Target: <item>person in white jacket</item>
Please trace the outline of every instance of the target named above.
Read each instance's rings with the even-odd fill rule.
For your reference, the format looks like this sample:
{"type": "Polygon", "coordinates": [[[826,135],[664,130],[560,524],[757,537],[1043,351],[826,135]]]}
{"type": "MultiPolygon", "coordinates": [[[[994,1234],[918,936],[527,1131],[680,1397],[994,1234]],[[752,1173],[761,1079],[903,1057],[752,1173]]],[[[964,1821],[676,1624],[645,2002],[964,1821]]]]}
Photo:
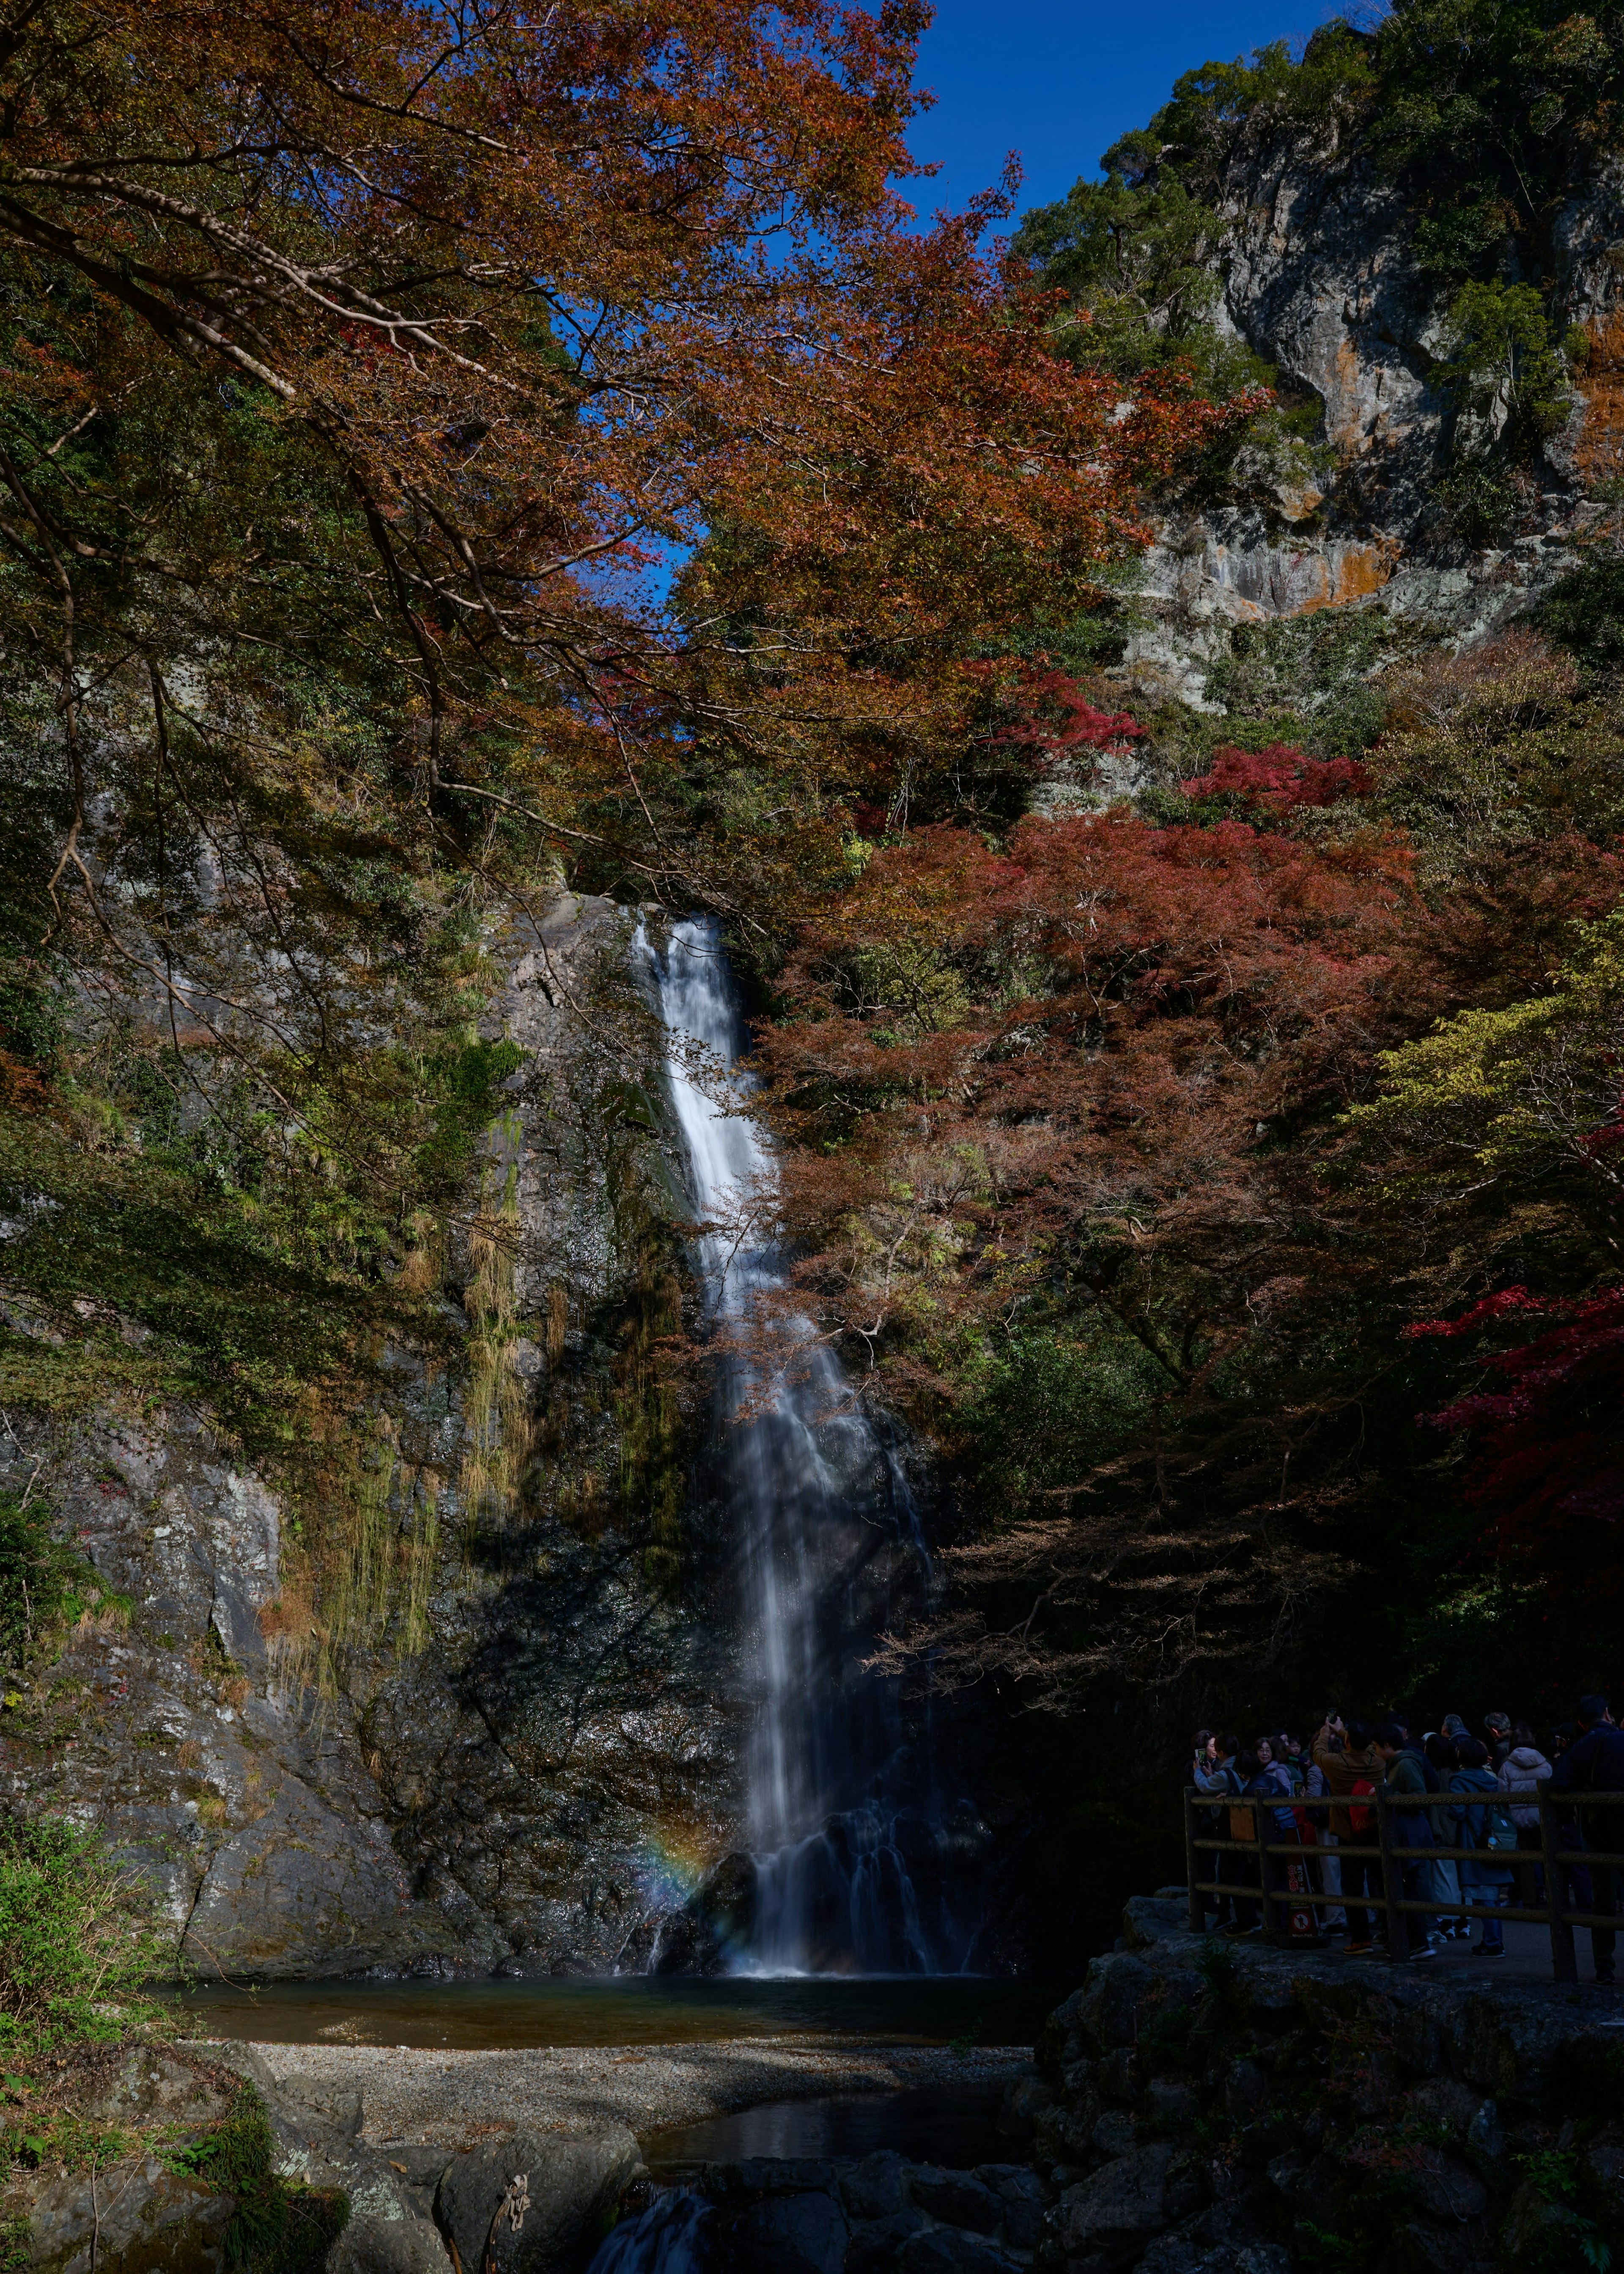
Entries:
{"type": "Polygon", "coordinates": [[[1543,1867],[1524,1858],[1543,1848],[1537,1796],[1539,1785],[1553,1775],[1553,1763],[1538,1750],[1531,1728],[1521,1722],[1511,1731],[1512,1747],[1499,1770],[1496,1781],[1510,1803],[1509,1812],[1516,1829],[1519,1860],[1515,1867],[1518,1904],[1533,1909],[1545,1900],[1543,1867]]]}

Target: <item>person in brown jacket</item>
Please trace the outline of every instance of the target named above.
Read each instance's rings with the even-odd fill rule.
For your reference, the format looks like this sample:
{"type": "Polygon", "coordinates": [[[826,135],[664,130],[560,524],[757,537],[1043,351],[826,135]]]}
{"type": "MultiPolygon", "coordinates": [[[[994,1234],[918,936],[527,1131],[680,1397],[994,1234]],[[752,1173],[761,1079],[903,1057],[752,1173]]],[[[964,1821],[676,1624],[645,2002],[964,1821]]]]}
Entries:
{"type": "Polygon", "coordinates": [[[1350,1804],[1329,1811],[1332,1829],[1340,1843],[1338,1857],[1347,1922],[1344,1955],[1368,1955],[1372,1948],[1371,1915],[1356,1898],[1380,1893],[1380,1857],[1347,1853],[1349,1845],[1376,1849],[1377,1835],[1372,1803],[1361,1807],[1356,1789],[1362,1786],[1372,1790],[1383,1781],[1384,1765],[1373,1749],[1372,1726],[1359,1719],[1345,1723],[1340,1718],[1324,1722],[1311,1744],[1312,1758],[1324,1774],[1328,1791],[1337,1801],[1347,1799],[1350,1804]]]}

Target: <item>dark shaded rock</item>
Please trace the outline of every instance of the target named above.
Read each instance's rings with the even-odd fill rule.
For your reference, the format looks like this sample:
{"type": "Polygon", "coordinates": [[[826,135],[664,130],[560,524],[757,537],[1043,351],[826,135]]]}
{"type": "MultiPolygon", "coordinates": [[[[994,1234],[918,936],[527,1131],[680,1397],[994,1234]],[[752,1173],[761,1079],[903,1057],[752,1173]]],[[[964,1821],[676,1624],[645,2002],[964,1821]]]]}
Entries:
{"type": "Polygon", "coordinates": [[[1193,2086],[1180,2078],[1158,2077],[1150,2080],[1146,2095],[1147,2111],[1153,2121],[1172,2128],[1182,2127],[1192,2120],[1199,2105],[1199,2097],[1193,2086]]]}
{"type": "Polygon", "coordinates": [[[1136,2050],[1132,2046],[1121,2047],[1099,2061],[1095,2074],[1101,2097],[1108,2104],[1121,2107],[1132,2106],[1138,2099],[1144,2085],[1143,2069],[1136,2050]]]}
{"type": "Polygon", "coordinates": [[[1119,2157],[1131,2152],[1138,2142],[1134,2118],[1125,2111],[1117,2109],[1104,2112],[1094,2125],[1090,2135],[1091,2144],[1100,2155],[1109,2158],[1119,2157]]]}
{"type": "Polygon", "coordinates": [[[1133,2044],[1137,2037],[1139,2007],[1153,1989],[1154,1978],[1143,1960],[1126,1952],[1093,1960],[1088,1969],[1078,2015],[1080,2052],[1101,2055],[1133,2044]]]}
{"type": "Polygon", "coordinates": [[[1000,2134],[1016,2139],[1031,2139],[1036,2118],[1054,2104],[1054,2088],[1036,2074],[1019,2078],[1006,2088],[995,2129],[1000,2134]]]}
{"type": "Polygon", "coordinates": [[[94,2256],[97,2274],[215,2274],[222,2264],[223,2239],[237,2208],[232,2195],[217,2194],[201,2180],[169,2172],[155,2157],[147,2156],[109,2166],[94,2178],[73,2172],[44,2187],[35,2197],[29,2218],[28,2261],[38,2274],[90,2274],[94,2256]]]}
{"type": "Polygon", "coordinates": [[[1199,2208],[1199,2187],[1190,2168],[1170,2143],[1154,2143],[1116,2160],[1064,2194],[1061,2205],[1060,2232],[1068,2254],[1101,2246],[1124,2251],[1143,2243],[1199,2208]]]}
{"type": "Polygon", "coordinates": [[[848,2214],[853,2221],[871,2221],[889,2218],[906,2209],[905,2158],[893,2152],[881,2152],[869,2156],[840,2175],[840,2194],[848,2214]]]}
{"type": "Polygon", "coordinates": [[[1027,2167],[996,2165],[977,2166],[976,2175],[1000,2198],[1004,2213],[1004,2240],[1019,2251],[1034,2248],[1044,2229],[1049,2195],[1038,2176],[1027,2167]]]}
{"type": "Polygon", "coordinates": [[[1390,2261],[1400,2274],[1494,2274],[1493,2249],[1486,2233],[1416,2217],[1402,2224],[1394,2237],[1390,2261]]]}
{"type": "Polygon", "coordinates": [[[1588,2201],[1598,2215],[1605,2215],[1613,2225],[1624,2225],[1624,2127],[1615,2122],[1606,2126],[1588,2142],[1580,2157],[1580,2179],[1588,2201]]]}
{"type": "Polygon", "coordinates": [[[483,2268],[492,2219],[515,2174],[525,2173],[530,2205],[517,2233],[505,2222],[498,2232],[494,2258],[503,2274],[579,2274],[593,2255],[625,2187],[642,2165],[636,2143],[630,2132],[616,2126],[588,2135],[539,2138],[522,2133],[454,2157],[440,2180],[436,2199],[438,2225],[455,2247],[464,2270],[483,2268]]]}
{"type": "Polygon", "coordinates": [[[1079,2060],[1098,2051],[1086,2041],[1081,2011],[1086,1991],[1079,1987],[1049,2014],[1040,2030],[1034,2047],[1034,2060],[1040,2077],[1056,2090],[1062,2086],[1066,2070],[1079,2060]]]}
{"type": "Polygon", "coordinates": [[[1235,2061],[1229,2066],[1223,2087],[1223,2108],[1233,2122],[1243,2125],[1252,2122],[1267,2105],[1269,2093],[1268,2076],[1257,2061],[1248,2059],[1235,2061]]]}
{"type": "Polygon", "coordinates": [[[996,2233],[1001,2222],[1004,2206],[996,2192],[969,2172],[929,2166],[914,2166],[906,2173],[908,2190],[914,2202],[935,2219],[986,2235],[996,2233]]]}
{"type": "Polygon", "coordinates": [[[1188,1930],[1188,1909],[1182,1892],[1176,1897],[1158,1895],[1131,1897],[1124,1909],[1124,1944],[1130,1952],[1140,1952],[1165,1936],[1188,1930]]]}
{"type": "Polygon", "coordinates": [[[853,2227],[844,2265],[844,2274],[894,2274],[902,2246],[925,2225],[923,2214],[906,2208],[885,2218],[853,2227]]]}
{"type": "Polygon", "coordinates": [[[1479,2176],[1492,2186],[1503,2184],[1507,2167],[1507,2143],[1495,2100],[1482,2100],[1466,2129],[1464,2142],[1465,2152],[1479,2176]]]}
{"type": "Polygon", "coordinates": [[[758,1891],[755,1862],[747,1852],[734,1852],[724,1857],[680,1911],[662,1924],[655,1944],[651,1971],[657,1974],[715,1975],[724,1970],[733,1956],[748,1946],[754,1927],[758,1891]]]}
{"type": "Polygon", "coordinates": [[[896,2263],[898,2274],[1013,2274],[1017,2263],[999,2246],[982,2236],[944,2225],[916,2234],[905,2245],[896,2263]]]}
{"type": "Polygon", "coordinates": [[[717,2260],[728,2274],[843,2274],[850,2230],[845,2213],[833,2194],[810,2191],[774,2196],[725,2218],[717,2230],[717,2260]]]}
{"type": "Polygon", "coordinates": [[[1477,2218],[1487,2209],[1488,2191],[1472,2171],[1464,2164],[1432,2148],[1420,2150],[1412,2180],[1424,2210],[1433,2219],[1463,2222],[1477,2218]]]}

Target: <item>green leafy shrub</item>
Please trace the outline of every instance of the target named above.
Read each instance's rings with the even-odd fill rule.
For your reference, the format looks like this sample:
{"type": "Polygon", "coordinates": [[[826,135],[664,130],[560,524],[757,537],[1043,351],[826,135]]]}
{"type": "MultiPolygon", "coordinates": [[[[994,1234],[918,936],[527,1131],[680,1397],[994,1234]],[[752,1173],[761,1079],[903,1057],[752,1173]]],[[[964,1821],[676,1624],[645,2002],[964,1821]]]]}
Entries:
{"type": "Polygon", "coordinates": [[[1601,549],[1554,583],[1536,613],[1535,621],[1550,638],[1590,664],[1614,667],[1624,662],[1624,552],[1601,549]]]}
{"type": "Polygon", "coordinates": [[[0,1493],[0,1666],[19,1667],[52,1628],[103,1603],[117,1601],[82,1557],[51,1537],[49,1512],[41,1502],[31,1506],[16,1495],[0,1493]]]}
{"type": "Polygon", "coordinates": [[[320,2266],[348,2219],[349,2203],[342,2192],[289,2186],[273,2171],[274,2139],[263,2105],[251,2087],[241,2087],[224,2119],[201,2140],[169,2157],[171,2167],[201,2178],[220,2192],[235,2195],[237,2207],[225,2239],[224,2254],[227,2265],[246,2270],[246,2274],[302,2274],[320,2266]]]}
{"type": "Polygon", "coordinates": [[[1503,407],[1506,423],[1502,439],[1513,448],[1527,449],[1563,425],[1568,408],[1565,350],[1553,336],[1540,291],[1532,284],[1493,279],[1463,284],[1451,302],[1447,331],[1449,354],[1434,366],[1432,378],[1466,410],[1485,418],[1497,404],[1503,407]]]}
{"type": "Polygon", "coordinates": [[[152,1915],[151,1896],[111,1857],[99,1834],[54,1817],[28,1818],[0,1817],[0,2058],[25,2060],[66,2043],[117,2041],[139,2022],[152,2022],[157,2011],[140,1994],[159,1969],[167,1954],[152,1915]]]}

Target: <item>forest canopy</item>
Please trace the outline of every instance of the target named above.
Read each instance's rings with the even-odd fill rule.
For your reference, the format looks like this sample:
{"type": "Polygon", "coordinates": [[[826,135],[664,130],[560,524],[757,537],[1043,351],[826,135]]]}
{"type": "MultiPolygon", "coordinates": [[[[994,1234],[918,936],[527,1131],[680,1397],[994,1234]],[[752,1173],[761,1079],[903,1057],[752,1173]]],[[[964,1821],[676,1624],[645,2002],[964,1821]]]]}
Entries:
{"type": "Polygon", "coordinates": [[[492,1227],[477,1165],[516,1062],[485,1020],[502,936],[566,888],[723,920],[755,992],[799,1304],[939,1461],[959,1592],[895,1660],[1070,1709],[1100,1683],[1268,1685],[1306,1641],[1413,1667],[1521,1652],[1538,1682],[1546,1602],[1593,1626],[1616,1615],[1617,1034],[1620,703],[1608,589],[1579,579],[1534,630],[1447,654],[1354,610],[1236,636],[1207,683],[1228,715],[1133,704],[1097,666],[1122,641],[1125,573],[1173,501],[1222,492],[1244,451],[1312,456],[1311,419],[1212,318],[1223,170],[1252,137],[1306,136],[1404,184],[1447,312],[1438,362],[1478,504],[1548,433],[1575,368],[1544,267],[1553,211],[1609,142],[1620,34],[1613,15],[1409,0],[1381,24],[1186,74],[1162,112],[991,257],[998,198],[921,227],[905,200],[919,9],[740,5],[124,7],[46,0],[0,25],[6,171],[0,184],[0,1185],[9,1295],[0,1385],[10,1405],[71,1417],[104,1396],[195,1402],[256,1457],[288,1460],[374,1396],[387,1338],[449,1352],[448,1291],[492,1227]],[[1502,395],[1510,411],[1477,459],[1468,413],[1502,395]]]}

